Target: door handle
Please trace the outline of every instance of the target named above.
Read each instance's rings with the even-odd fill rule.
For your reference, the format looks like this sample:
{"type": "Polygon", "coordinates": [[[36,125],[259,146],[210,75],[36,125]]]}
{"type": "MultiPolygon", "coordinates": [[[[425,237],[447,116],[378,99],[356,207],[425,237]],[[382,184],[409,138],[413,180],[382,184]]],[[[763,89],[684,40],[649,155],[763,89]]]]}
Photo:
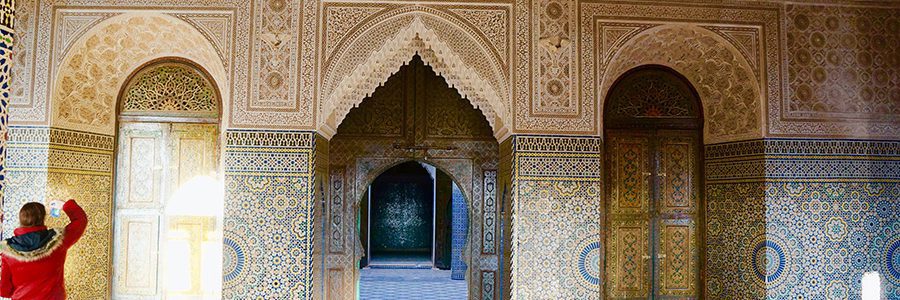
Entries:
{"type": "Polygon", "coordinates": [[[659,253],[658,258],[663,259],[667,258],[666,257],[666,254],[660,254],[659,253]]]}
{"type": "Polygon", "coordinates": [[[650,258],[650,256],[649,255],[645,255],[641,257],[645,260],[651,259],[650,258]]]}
{"type": "Polygon", "coordinates": [[[649,176],[652,174],[649,172],[642,172],[642,175],[645,176],[649,176]]]}
{"type": "Polygon", "coordinates": [[[658,176],[661,177],[667,177],[667,174],[665,173],[659,173],[658,176]]]}

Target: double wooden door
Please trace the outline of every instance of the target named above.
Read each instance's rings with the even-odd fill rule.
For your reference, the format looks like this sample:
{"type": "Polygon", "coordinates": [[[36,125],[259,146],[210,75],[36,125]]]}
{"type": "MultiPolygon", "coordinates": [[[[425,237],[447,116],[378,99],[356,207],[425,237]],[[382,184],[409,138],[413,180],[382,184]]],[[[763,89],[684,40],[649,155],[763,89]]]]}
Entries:
{"type": "Polygon", "coordinates": [[[607,226],[606,295],[611,299],[650,299],[699,298],[700,278],[698,212],[701,202],[700,144],[698,131],[650,130],[608,130],[606,140],[607,190],[608,207],[607,226]]]}
{"type": "Polygon", "coordinates": [[[213,124],[149,123],[122,123],[120,127],[118,142],[115,205],[114,275],[113,299],[219,299],[221,287],[215,274],[221,274],[221,220],[217,220],[221,211],[222,200],[203,179],[214,180],[218,164],[218,126],[213,124]]]}

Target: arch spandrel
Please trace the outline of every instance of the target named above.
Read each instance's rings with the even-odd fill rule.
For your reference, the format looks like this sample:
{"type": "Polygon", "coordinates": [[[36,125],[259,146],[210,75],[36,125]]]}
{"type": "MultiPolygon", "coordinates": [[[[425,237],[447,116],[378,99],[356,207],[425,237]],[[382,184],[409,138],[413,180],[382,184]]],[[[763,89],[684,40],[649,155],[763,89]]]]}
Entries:
{"type": "Polygon", "coordinates": [[[136,69],[148,62],[164,57],[180,57],[195,62],[209,72],[219,89],[224,103],[230,96],[228,92],[229,80],[222,61],[212,44],[198,30],[188,23],[168,15],[157,13],[129,13],[110,18],[93,27],[76,41],[65,56],[55,77],[52,96],[51,126],[110,135],[115,134],[115,123],[118,94],[129,75],[136,69]]]}
{"type": "Polygon", "coordinates": [[[322,86],[320,93],[322,111],[319,128],[321,132],[332,134],[352,107],[356,106],[369,94],[386,81],[388,77],[418,53],[424,62],[445,78],[449,85],[455,88],[476,107],[482,111],[495,133],[504,132],[509,114],[509,101],[508,74],[493,50],[461,25],[455,24],[435,10],[424,7],[413,6],[405,8],[383,18],[372,20],[370,24],[344,40],[345,45],[340,46],[331,62],[323,68],[322,86]]]}
{"type": "Polygon", "coordinates": [[[697,91],[703,106],[704,132],[704,143],[708,144],[749,139],[763,137],[763,104],[766,98],[750,65],[734,45],[709,30],[693,25],[662,25],[644,31],[636,35],[623,45],[610,61],[601,84],[602,93],[599,99],[605,99],[613,83],[629,70],[643,65],[654,64],[668,67],[683,75],[697,91]]]}

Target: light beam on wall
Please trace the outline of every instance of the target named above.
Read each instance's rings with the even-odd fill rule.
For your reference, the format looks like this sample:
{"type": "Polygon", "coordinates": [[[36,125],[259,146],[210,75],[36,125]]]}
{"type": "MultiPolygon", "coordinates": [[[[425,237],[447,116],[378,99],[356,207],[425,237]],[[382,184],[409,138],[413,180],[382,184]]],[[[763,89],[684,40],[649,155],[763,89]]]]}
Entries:
{"type": "Polygon", "coordinates": [[[877,300],[881,299],[881,280],[879,272],[867,272],[862,276],[861,291],[861,300],[877,300]]]}

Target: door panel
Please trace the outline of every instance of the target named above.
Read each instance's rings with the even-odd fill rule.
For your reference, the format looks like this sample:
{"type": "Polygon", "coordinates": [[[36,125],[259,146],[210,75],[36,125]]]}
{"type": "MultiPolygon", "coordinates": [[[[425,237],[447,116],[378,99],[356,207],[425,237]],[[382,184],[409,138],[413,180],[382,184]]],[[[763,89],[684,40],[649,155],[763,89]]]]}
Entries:
{"type": "Polygon", "coordinates": [[[119,251],[121,255],[117,255],[115,263],[118,268],[116,279],[117,290],[122,294],[152,296],[157,292],[158,254],[159,217],[152,215],[131,215],[119,214],[117,222],[117,233],[120,238],[119,251]]]}
{"type": "Polygon", "coordinates": [[[126,124],[120,132],[117,177],[117,200],[116,207],[120,209],[157,209],[161,207],[160,197],[162,168],[163,130],[159,124],[126,124]]]}
{"type": "Polygon", "coordinates": [[[123,124],[120,130],[116,178],[115,223],[114,258],[114,290],[117,297],[133,299],[151,299],[157,294],[160,287],[157,280],[159,275],[160,213],[163,207],[161,194],[163,189],[164,131],[164,126],[157,124],[123,124]]]}
{"type": "Polygon", "coordinates": [[[697,203],[697,186],[699,179],[697,168],[697,141],[694,137],[672,136],[660,136],[659,150],[660,168],[658,175],[660,184],[660,193],[659,210],[661,214],[693,214],[697,203]]]}
{"type": "Polygon", "coordinates": [[[609,159],[610,168],[611,198],[612,202],[610,214],[644,214],[648,213],[650,198],[650,184],[649,180],[650,170],[650,162],[648,152],[650,145],[649,138],[642,136],[627,136],[623,134],[610,137],[609,159]]]}
{"type": "Polygon", "coordinates": [[[209,176],[214,174],[217,165],[216,146],[216,136],[218,126],[214,125],[198,124],[172,124],[171,131],[168,142],[172,159],[170,160],[171,172],[169,178],[173,179],[172,186],[177,187],[186,183],[190,180],[202,176],[209,176]]]}
{"type": "Polygon", "coordinates": [[[609,248],[608,252],[611,256],[608,261],[608,267],[613,273],[610,277],[611,297],[616,298],[626,298],[645,297],[649,296],[650,288],[649,280],[650,274],[649,260],[650,256],[649,247],[649,222],[645,220],[623,220],[612,220],[609,248]]]}
{"type": "Polygon", "coordinates": [[[665,296],[696,296],[698,258],[697,243],[694,221],[690,219],[682,219],[678,220],[660,220],[660,241],[658,257],[659,261],[659,294],[665,296]]]}

